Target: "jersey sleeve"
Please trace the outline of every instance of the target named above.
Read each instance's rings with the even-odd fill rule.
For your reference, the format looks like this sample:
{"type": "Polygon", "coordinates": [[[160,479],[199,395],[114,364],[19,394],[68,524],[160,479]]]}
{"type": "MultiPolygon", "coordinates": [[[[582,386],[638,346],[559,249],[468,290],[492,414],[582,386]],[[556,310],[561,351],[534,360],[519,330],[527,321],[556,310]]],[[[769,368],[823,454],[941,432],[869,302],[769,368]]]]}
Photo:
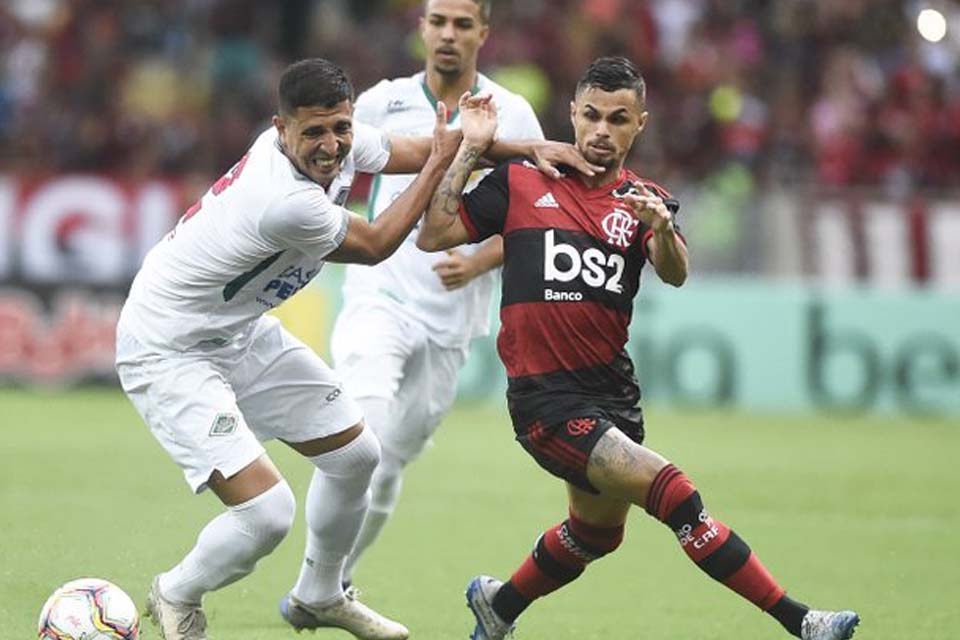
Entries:
{"type": "Polygon", "coordinates": [[[467,230],[472,242],[479,242],[487,238],[502,233],[509,208],[509,179],[510,163],[503,163],[485,176],[475,188],[462,196],[459,212],[460,218],[467,230]]]}
{"type": "MultiPolygon", "coordinates": [[[[681,242],[686,245],[686,239],[681,230],[677,220],[677,216],[680,210],[680,201],[665,189],[659,185],[649,180],[641,180],[643,186],[662,199],[664,204],[674,218],[674,229],[681,242]]],[[[649,260],[649,253],[647,249],[648,242],[654,233],[652,228],[646,228],[643,234],[641,242],[641,247],[645,257],[649,260]]]]}
{"type": "Polygon", "coordinates": [[[305,254],[318,258],[322,258],[337,249],[342,243],[347,233],[350,215],[347,210],[333,203],[320,188],[295,191],[279,200],[268,208],[260,222],[259,229],[264,236],[281,246],[293,247],[305,254]]]}
{"type": "Polygon", "coordinates": [[[390,157],[390,143],[386,132],[355,119],[354,124],[354,137],[352,151],[356,168],[359,171],[367,173],[379,173],[386,165],[390,157]]]}

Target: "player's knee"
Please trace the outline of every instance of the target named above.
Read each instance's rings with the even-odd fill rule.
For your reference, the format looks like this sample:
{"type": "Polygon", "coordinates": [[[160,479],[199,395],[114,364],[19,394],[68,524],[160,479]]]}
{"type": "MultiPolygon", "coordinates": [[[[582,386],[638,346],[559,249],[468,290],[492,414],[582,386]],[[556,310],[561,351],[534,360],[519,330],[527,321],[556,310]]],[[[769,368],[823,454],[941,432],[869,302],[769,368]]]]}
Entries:
{"type": "Polygon", "coordinates": [[[371,478],[381,461],[382,456],[380,442],[371,428],[364,428],[356,439],[352,441],[347,445],[353,449],[352,462],[351,466],[356,475],[371,478]]]}
{"type": "Polygon", "coordinates": [[[579,547],[585,558],[597,559],[615,551],[623,541],[624,535],[624,525],[612,526],[600,526],[587,523],[571,515],[567,522],[570,536],[570,543],[579,547]]]}
{"type": "Polygon", "coordinates": [[[402,484],[402,478],[399,471],[388,471],[383,469],[383,462],[374,474],[371,484],[371,494],[370,510],[388,513],[392,512],[398,500],[402,484]]]}
{"type": "Polygon", "coordinates": [[[292,528],[295,516],[296,502],[294,494],[286,481],[282,480],[267,491],[248,502],[234,508],[234,513],[242,521],[245,533],[257,541],[258,546],[266,550],[271,550],[283,540],[292,528]]]}

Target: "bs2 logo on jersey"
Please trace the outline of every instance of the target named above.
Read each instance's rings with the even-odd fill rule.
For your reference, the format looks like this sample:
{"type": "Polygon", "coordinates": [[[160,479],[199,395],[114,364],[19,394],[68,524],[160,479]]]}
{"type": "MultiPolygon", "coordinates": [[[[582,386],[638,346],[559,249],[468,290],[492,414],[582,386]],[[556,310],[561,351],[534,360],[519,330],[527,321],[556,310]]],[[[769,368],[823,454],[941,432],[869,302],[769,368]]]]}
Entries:
{"type": "MultiPolygon", "coordinates": [[[[622,255],[615,253],[609,255],[597,248],[593,247],[580,251],[574,245],[556,241],[556,231],[551,229],[545,233],[544,252],[544,278],[546,282],[571,282],[578,279],[588,286],[594,288],[601,288],[619,294],[624,292],[621,281],[626,262],[622,255]],[[562,255],[566,260],[561,260],[562,255]]],[[[579,301],[583,299],[583,294],[576,291],[556,291],[547,287],[544,293],[544,299],[551,301],[579,301]]]]}

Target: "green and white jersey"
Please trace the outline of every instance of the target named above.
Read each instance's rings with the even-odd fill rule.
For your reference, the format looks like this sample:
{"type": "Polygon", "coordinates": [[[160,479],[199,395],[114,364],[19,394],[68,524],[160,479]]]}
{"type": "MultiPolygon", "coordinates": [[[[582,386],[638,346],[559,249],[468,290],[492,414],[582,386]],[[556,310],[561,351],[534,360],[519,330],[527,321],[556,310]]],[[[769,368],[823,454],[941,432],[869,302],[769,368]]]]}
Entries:
{"type": "Polygon", "coordinates": [[[120,323],[145,346],[178,351],[228,345],[246,334],[260,316],[290,298],[319,272],[328,254],[339,248],[347,233],[350,214],[343,206],[356,172],[379,172],[390,158],[384,133],[356,122],[353,147],[342,163],[339,175],[326,189],[298,171],[279,147],[277,131],[272,127],[261,134],[239,162],[210,188],[169,233],[146,255],[121,313],[120,323]]]}
{"type": "MultiPolygon", "coordinates": [[[[489,333],[489,305],[496,279],[496,270],[486,273],[459,290],[447,291],[432,268],[445,254],[424,252],[415,246],[417,232],[415,229],[392,257],[375,266],[349,265],[343,291],[345,304],[383,303],[395,307],[405,318],[423,323],[434,341],[448,347],[464,347],[471,338],[489,333]]],[[[436,99],[427,86],[424,71],[412,76],[382,81],[358,96],[355,107],[355,118],[390,133],[431,137],[435,120],[436,99]]],[[[475,92],[492,94],[498,109],[499,121],[497,136],[502,139],[543,139],[543,133],[532,107],[524,98],[507,90],[479,73],[475,92]]],[[[415,175],[377,175],[373,181],[368,209],[370,220],[379,214],[414,181],[415,175]]],[[[467,186],[469,191],[484,174],[476,171],[467,186]]],[[[457,249],[464,253],[474,253],[480,245],[467,245],[457,249]]],[[[450,127],[459,128],[459,113],[451,113],[450,127]]]]}

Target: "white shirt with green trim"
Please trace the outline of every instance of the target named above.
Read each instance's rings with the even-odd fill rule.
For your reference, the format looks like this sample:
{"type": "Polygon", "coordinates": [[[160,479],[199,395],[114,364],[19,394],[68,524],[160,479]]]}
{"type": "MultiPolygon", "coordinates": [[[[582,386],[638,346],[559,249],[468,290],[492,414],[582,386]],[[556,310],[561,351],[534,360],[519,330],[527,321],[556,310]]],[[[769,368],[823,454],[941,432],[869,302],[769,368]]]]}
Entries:
{"type": "Polygon", "coordinates": [[[261,134],[241,160],[184,215],[173,230],[149,251],[134,281],[119,323],[143,344],[160,349],[183,350],[227,345],[243,334],[258,317],[287,300],[310,281],[322,268],[325,257],[340,246],[346,236],[350,214],[344,207],[356,171],[379,173],[390,158],[384,133],[361,123],[355,123],[353,146],[335,180],[326,189],[298,171],[281,150],[277,132],[273,127],[261,134]]]}
{"type": "MultiPolygon", "coordinates": [[[[343,289],[345,306],[377,299],[394,307],[407,318],[423,323],[436,343],[448,347],[465,347],[472,338],[489,333],[490,302],[496,282],[496,270],[485,273],[461,289],[447,292],[433,268],[446,254],[424,252],[415,246],[417,230],[413,230],[393,256],[375,266],[348,265],[343,289]]],[[[387,132],[407,135],[432,136],[435,120],[436,100],[425,83],[425,72],[413,76],[382,81],[358,96],[355,107],[355,118],[387,132]]],[[[543,139],[543,133],[533,109],[524,98],[507,90],[479,73],[475,91],[492,94],[498,109],[498,139],[543,139]]],[[[377,175],[373,181],[368,209],[369,219],[379,215],[415,179],[414,175],[377,175]]],[[[486,172],[475,172],[466,189],[471,190],[486,172]]],[[[457,249],[470,255],[479,249],[479,245],[466,245],[457,249]]],[[[450,122],[450,128],[459,128],[459,113],[453,113],[450,122]]]]}

